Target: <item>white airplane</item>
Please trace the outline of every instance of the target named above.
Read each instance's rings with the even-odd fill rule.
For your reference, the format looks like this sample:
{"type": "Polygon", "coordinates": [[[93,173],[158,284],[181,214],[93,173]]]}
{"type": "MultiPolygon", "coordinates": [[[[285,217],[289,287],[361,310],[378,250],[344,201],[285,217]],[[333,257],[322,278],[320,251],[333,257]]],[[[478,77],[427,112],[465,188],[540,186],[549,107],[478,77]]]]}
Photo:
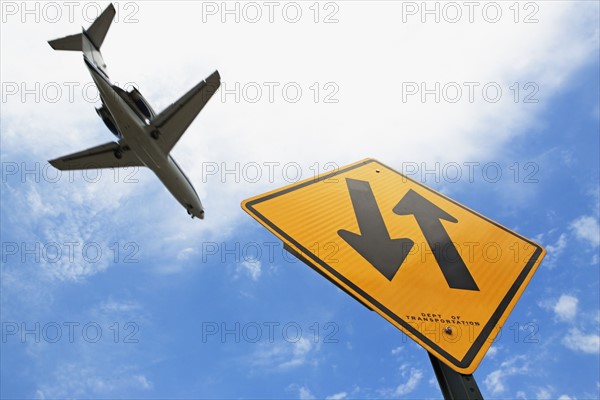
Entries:
{"type": "Polygon", "coordinates": [[[220,86],[220,74],[216,71],[159,114],[155,112],[136,88],[128,92],[112,84],[106,72],[106,66],[100,52],[100,48],[115,15],[115,8],[111,3],[88,29],[79,34],[68,36],[48,42],[54,50],[63,50],[82,51],[84,60],[99,91],[103,106],[95,110],[107,127],[118,139],[89,149],[49,161],[51,165],[60,170],[67,170],[145,166],[153,171],[171,193],[192,217],[204,218],[204,210],[201,202],[189,179],[170,155],[171,150],[198,114],[220,86]]]}

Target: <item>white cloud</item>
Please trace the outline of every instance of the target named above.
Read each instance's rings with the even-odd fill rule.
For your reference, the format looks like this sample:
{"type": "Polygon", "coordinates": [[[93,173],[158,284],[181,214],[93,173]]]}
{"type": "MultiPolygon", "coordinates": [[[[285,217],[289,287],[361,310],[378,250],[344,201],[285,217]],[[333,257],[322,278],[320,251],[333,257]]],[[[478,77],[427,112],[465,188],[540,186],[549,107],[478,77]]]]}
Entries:
{"type": "MultiPolygon", "coordinates": [[[[410,368],[407,381],[397,386],[394,391],[394,395],[398,397],[407,395],[408,394],[415,390],[418,385],[423,377],[423,373],[420,369],[410,368]]],[[[404,377],[407,374],[403,374],[404,377]]]]}
{"type": "Polygon", "coordinates": [[[258,281],[262,273],[262,266],[260,260],[245,260],[238,264],[236,268],[237,272],[242,271],[248,275],[253,281],[258,281]]]}
{"type": "Polygon", "coordinates": [[[33,320],[43,318],[51,310],[55,307],[55,286],[41,278],[38,270],[33,268],[9,268],[5,263],[0,270],[0,289],[2,294],[0,305],[4,320],[21,320],[24,314],[33,320]]]}
{"type": "Polygon", "coordinates": [[[569,396],[569,395],[564,394],[562,395],[557,399],[560,400],[576,400],[576,398],[574,397],[569,396]]]}
{"type": "Polygon", "coordinates": [[[110,298],[109,300],[100,304],[99,309],[104,312],[109,313],[113,315],[116,313],[129,313],[137,311],[141,309],[141,306],[137,302],[125,301],[116,301],[110,298]]]}
{"type": "Polygon", "coordinates": [[[594,248],[600,246],[600,225],[598,219],[592,216],[581,216],[575,220],[571,223],[570,228],[575,232],[576,236],[580,239],[588,242],[594,248]]]}
{"type": "Polygon", "coordinates": [[[552,396],[552,388],[550,387],[540,387],[536,392],[536,399],[539,400],[550,400],[554,398],[554,396],[552,396]]]}
{"type": "Polygon", "coordinates": [[[506,379],[511,376],[529,373],[529,367],[525,356],[516,356],[505,361],[500,364],[500,368],[492,372],[485,377],[484,382],[487,389],[495,395],[501,394],[507,390],[507,386],[506,379]]]}
{"type": "Polygon", "coordinates": [[[498,346],[491,346],[488,350],[485,356],[491,359],[496,358],[494,357],[498,354],[499,350],[498,346]]]}
{"type": "Polygon", "coordinates": [[[312,342],[304,337],[296,341],[287,340],[282,342],[272,343],[261,343],[260,348],[253,353],[250,361],[252,365],[275,369],[281,371],[301,366],[311,361],[309,356],[317,350],[319,346],[314,346],[312,342]]]}
{"type": "Polygon", "coordinates": [[[311,400],[315,399],[315,397],[307,387],[303,386],[301,386],[298,390],[298,395],[300,400],[311,400]]]}
{"type": "Polygon", "coordinates": [[[563,338],[563,344],[567,347],[572,350],[590,354],[596,354],[600,353],[600,336],[598,333],[594,333],[586,334],[582,332],[576,328],[574,328],[568,331],[570,332],[563,338]]]}
{"type": "Polygon", "coordinates": [[[307,356],[313,347],[311,342],[305,338],[301,338],[292,344],[292,358],[279,364],[279,368],[286,369],[302,365],[307,361],[307,356]]]}
{"type": "Polygon", "coordinates": [[[326,397],[326,400],[342,400],[347,398],[348,393],[344,391],[345,392],[340,392],[326,397]]]}
{"type": "MultiPolygon", "coordinates": [[[[114,206],[118,208],[120,195],[112,196],[108,202],[107,197],[99,196],[97,192],[108,186],[115,186],[109,179],[86,183],[78,181],[69,182],[69,178],[64,178],[62,182],[53,183],[41,181],[38,185],[28,181],[16,184],[3,191],[3,205],[8,207],[7,218],[2,221],[13,226],[11,237],[25,249],[35,249],[26,260],[25,266],[35,268],[38,272],[36,279],[40,284],[46,284],[50,281],[70,283],[82,281],[104,271],[112,265],[118,263],[139,262],[139,242],[129,238],[123,241],[119,231],[123,222],[113,221],[111,217],[114,211],[114,206]],[[102,223],[107,222],[113,227],[107,230],[102,223]],[[33,205],[24,208],[22,204],[33,205]]],[[[8,259],[11,266],[15,259],[22,268],[21,257],[8,259]]]]}
{"type": "Polygon", "coordinates": [[[152,382],[149,381],[146,376],[142,375],[134,375],[133,378],[134,381],[137,381],[142,389],[151,389],[153,386],[152,382]]]}
{"type": "Polygon", "coordinates": [[[187,260],[193,255],[197,253],[197,249],[192,247],[187,247],[179,252],[177,255],[177,259],[181,261],[186,260],[187,260]]]}
{"type": "Polygon", "coordinates": [[[516,392],[516,398],[522,400],[527,400],[527,396],[525,392],[521,390],[520,390],[516,392]]]}
{"type": "Polygon", "coordinates": [[[391,354],[394,355],[396,355],[400,353],[403,349],[402,345],[397,347],[391,350],[391,354]]]}
{"type": "Polygon", "coordinates": [[[565,321],[570,321],[574,320],[577,314],[578,300],[576,297],[562,294],[556,303],[553,309],[558,319],[565,321]]]}
{"type": "Polygon", "coordinates": [[[506,389],[504,381],[505,376],[505,372],[501,370],[496,370],[486,376],[484,383],[488,389],[493,393],[496,394],[504,392],[506,389]]]}
{"type": "Polygon", "coordinates": [[[555,243],[546,245],[547,254],[545,262],[545,266],[551,269],[555,267],[558,259],[563,253],[567,246],[567,239],[566,234],[562,233],[559,237],[555,243]]]}
{"type": "Polygon", "coordinates": [[[153,386],[152,382],[143,374],[135,374],[131,375],[128,367],[122,366],[103,370],[90,366],[82,365],[75,363],[66,363],[55,367],[52,373],[53,378],[51,383],[40,385],[36,391],[36,397],[40,399],[51,398],[79,398],[102,397],[112,397],[120,393],[124,393],[130,390],[150,390],[153,386]]]}
{"type": "MultiPolygon", "coordinates": [[[[569,78],[595,55],[597,44],[595,24],[588,16],[594,14],[595,6],[549,1],[538,6],[545,17],[535,24],[508,24],[510,10],[505,9],[506,20],[496,25],[481,20],[454,24],[421,24],[417,15],[408,23],[398,25],[396,16],[401,14],[401,4],[390,2],[372,8],[362,2],[342,4],[339,23],[331,26],[343,40],[335,43],[323,39],[321,33],[303,24],[293,25],[280,20],[272,24],[259,23],[249,30],[247,24],[221,23],[216,19],[202,25],[195,24],[201,6],[190,3],[185,7],[166,9],[160,4],[140,3],[143,20],[135,24],[114,23],[102,48],[112,78],[120,82],[135,81],[158,111],[217,67],[221,70],[223,86],[174,150],[175,156],[196,187],[207,210],[206,221],[192,221],[148,170],[137,185],[86,184],[94,199],[71,185],[62,185],[63,199],[44,191],[29,198],[33,211],[45,218],[55,207],[74,206],[93,212],[103,205],[125,220],[134,219],[142,232],[159,226],[166,237],[182,231],[187,235],[186,247],[214,235],[227,236],[248,219],[239,208],[239,200],[286,182],[283,166],[293,161],[301,167],[303,179],[313,176],[315,162],[333,162],[340,165],[371,155],[395,167],[404,161],[469,161],[493,158],[513,139],[535,124],[542,107],[514,102],[510,87],[516,82],[534,81],[543,90],[544,104],[567,83],[569,78]],[[402,86],[409,81],[428,82],[429,87],[436,82],[478,82],[476,102],[466,100],[468,89],[463,86],[463,101],[422,104],[419,100],[402,102],[402,86]],[[238,83],[279,81],[276,102],[268,102],[267,87],[260,102],[234,101],[230,91],[238,83]],[[337,104],[314,103],[311,87],[317,79],[321,85],[332,80],[339,88],[337,104]],[[173,37],[201,37],[208,28],[220,41],[206,41],[201,54],[187,51],[187,41],[172,41],[173,37]],[[302,102],[294,103],[282,100],[281,89],[286,82],[299,82],[303,90],[302,102]],[[501,101],[489,103],[481,97],[481,87],[488,82],[498,83],[504,89],[501,101]],[[261,166],[261,181],[252,184],[243,167],[252,163],[261,166]],[[381,85],[356,85],[356,77],[376,74],[381,85]],[[173,20],[168,35],[157,34],[153,27],[173,20]],[[299,136],[311,151],[294,151],[299,136]],[[167,65],[154,59],[157,47],[165,60],[178,60],[167,65]],[[264,162],[279,162],[272,175],[264,162]],[[208,164],[218,168],[216,175],[206,175],[208,164]],[[313,58],[329,60],[325,65],[310,63],[313,58]],[[148,38],[132,45],[132,37],[148,38]],[[293,43],[313,43],[305,49],[293,43]],[[380,60],[375,73],[371,60],[380,60]],[[331,46],[336,45],[336,57],[331,57],[331,46]],[[389,52],[391,48],[402,48],[402,52],[389,52]],[[262,62],[243,62],[251,58],[262,62]],[[356,26],[371,26],[364,31],[356,26]]],[[[21,101],[20,93],[9,98],[2,110],[3,154],[14,160],[17,148],[41,161],[110,140],[110,136],[81,92],[82,85],[91,81],[80,58],[69,52],[50,52],[41,37],[59,37],[73,31],[75,26],[90,25],[77,14],[75,22],[62,19],[57,23],[22,24],[15,15],[3,25],[4,36],[15,39],[3,42],[2,72],[6,82],[79,82],[74,100],[56,102],[21,101]],[[47,68],[38,68],[42,58],[47,68]]],[[[169,255],[175,259],[180,247],[169,255]]]]}

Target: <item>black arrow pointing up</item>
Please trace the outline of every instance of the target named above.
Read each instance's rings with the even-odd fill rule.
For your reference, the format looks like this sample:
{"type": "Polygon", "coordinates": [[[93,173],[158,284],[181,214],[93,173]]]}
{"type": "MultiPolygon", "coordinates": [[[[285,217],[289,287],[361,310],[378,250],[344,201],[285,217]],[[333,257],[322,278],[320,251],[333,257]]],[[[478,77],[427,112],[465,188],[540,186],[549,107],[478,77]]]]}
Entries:
{"type": "Polygon", "coordinates": [[[407,238],[391,239],[384,222],[371,188],[369,182],[346,178],[348,188],[360,231],[360,235],[346,230],[338,230],[338,235],[343,239],[390,281],[394,276],[413,246],[413,241],[407,238]]]}
{"type": "Polygon", "coordinates": [[[479,289],[465,264],[441,222],[440,218],[455,223],[459,221],[411,189],[400,201],[393,209],[394,213],[401,215],[414,215],[417,222],[426,239],[429,246],[450,288],[479,291],[479,289]]]}

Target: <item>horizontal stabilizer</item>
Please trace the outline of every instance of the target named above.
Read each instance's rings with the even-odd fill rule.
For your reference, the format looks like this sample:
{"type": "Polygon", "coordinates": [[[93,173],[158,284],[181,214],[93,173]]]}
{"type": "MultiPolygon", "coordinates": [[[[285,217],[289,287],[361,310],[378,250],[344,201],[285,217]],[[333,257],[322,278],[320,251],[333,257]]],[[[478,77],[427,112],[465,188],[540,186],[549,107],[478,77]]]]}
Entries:
{"type": "Polygon", "coordinates": [[[82,33],[68,36],[58,39],[52,40],[48,42],[53,49],[56,50],[82,51],[82,33]]]}
{"type": "Polygon", "coordinates": [[[60,170],[72,170],[95,169],[140,166],[145,166],[133,152],[126,147],[122,148],[117,142],[110,142],[105,144],[49,161],[51,165],[60,170]]]}

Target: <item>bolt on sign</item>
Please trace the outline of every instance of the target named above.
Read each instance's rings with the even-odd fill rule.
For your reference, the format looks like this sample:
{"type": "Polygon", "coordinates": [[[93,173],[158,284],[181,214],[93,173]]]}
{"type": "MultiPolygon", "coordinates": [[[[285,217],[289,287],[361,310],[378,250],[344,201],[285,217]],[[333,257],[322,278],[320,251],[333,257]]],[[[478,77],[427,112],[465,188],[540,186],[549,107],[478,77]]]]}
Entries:
{"type": "Polygon", "coordinates": [[[409,178],[373,159],[367,159],[323,175],[296,183],[243,201],[242,208],[284,242],[288,249],[324,276],[371,309],[378,313],[457,372],[470,375],[475,370],[518,300],[545,255],[545,250],[539,245],[420,183],[409,178]]]}

